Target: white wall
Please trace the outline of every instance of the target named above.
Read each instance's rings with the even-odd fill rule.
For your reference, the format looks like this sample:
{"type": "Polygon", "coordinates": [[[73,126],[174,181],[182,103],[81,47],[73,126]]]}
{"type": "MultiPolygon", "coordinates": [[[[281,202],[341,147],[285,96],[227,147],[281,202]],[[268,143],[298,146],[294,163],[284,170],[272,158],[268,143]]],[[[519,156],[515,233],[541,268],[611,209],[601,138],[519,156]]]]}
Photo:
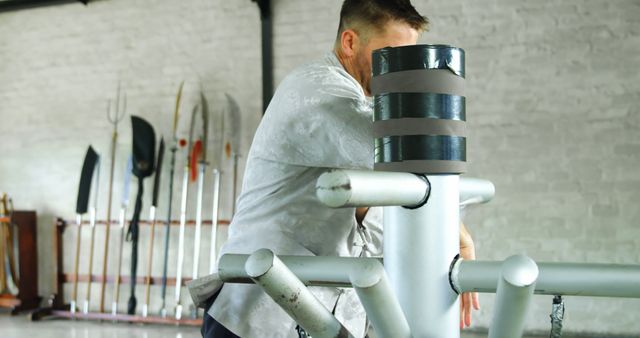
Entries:
{"type": "MultiPolygon", "coordinates": [[[[487,178],[496,183],[497,197],[492,203],[476,210],[466,221],[476,240],[479,259],[503,259],[513,253],[526,253],[537,260],[640,264],[640,212],[635,203],[640,199],[640,72],[640,2],[632,0],[591,1],[431,1],[413,1],[432,20],[432,30],[420,40],[425,43],[450,43],[467,51],[468,156],[471,163],[469,175],[487,178]]],[[[108,152],[109,126],[104,116],[105,100],[112,97],[119,79],[129,95],[129,111],[149,119],[160,133],[169,136],[175,91],[180,80],[187,80],[181,132],[186,132],[187,111],[195,104],[199,81],[203,83],[214,109],[224,109],[223,92],[236,96],[243,112],[243,146],[245,153],[260,117],[260,30],[257,6],[249,1],[132,1],[112,0],[93,3],[88,6],[68,5],[0,14],[0,127],[1,143],[0,188],[9,192],[19,208],[39,210],[40,252],[50,250],[52,216],[72,217],[79,170],[86,146],[92,142],[105,156],[108,152]]],[[[320,56],[332,47],[341,0],[313,1],[274,0],[275,77],[277,82],[296,66],[320,56]]],[[[638,300],[626,300],[567,297],[566,331],[640,334],[638,300]]],[[[547,330],[551,297],[537,296],[527,327],[532,330],[547,330]]],[[[477,326],[486,327],[490,320],[493,297],[483,295],[477,326]]],[[[41,253],[41,294],[50,293],[51,268],[41,253]]],[[[129,123],[123,123],[118,164],[122,167],[130,141],[129,123]]],[[[223,217],[229,214],[229,184],[225,185],[223,217]]],[[[190,275],[191,264],[187,261],[185,272],[190,275]]],[[[144,272],[146,258],[139,264],[144,272]]],[[[103,190],[107,180],[103,170],[103,190]]]]}

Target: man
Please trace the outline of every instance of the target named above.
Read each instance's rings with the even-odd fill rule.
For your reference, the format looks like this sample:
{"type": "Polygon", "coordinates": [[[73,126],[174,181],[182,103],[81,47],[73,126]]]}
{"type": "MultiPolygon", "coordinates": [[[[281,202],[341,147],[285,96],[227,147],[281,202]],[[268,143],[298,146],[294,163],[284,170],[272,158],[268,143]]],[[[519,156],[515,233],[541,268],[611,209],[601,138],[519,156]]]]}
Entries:
{"type": "MultiPolygon", "coordinates": [[[[379,48],[415,44],[419,36],[427,27],[428,21],[415,10],[409,0],[345,0],[342,7],[339,28],[334,50],[319,61],[299,68],[284,79],[277,90],[255,135],[249,155],[237,212],[229,229],[229,240],[220,253],[250,253],[261,248],[268,248],[281,255],[364,256],[381,255],[381,209],[358,208],[332,209],[323,205],[316,197],[315,186],[318,176],[333,168],[372,169],[374,156],[372,128],[373,122],[370,88],[372,51],[379,48]]],[[[285,312],[256,285],[225,284],[214,298],[203,325],[203,337],[298,337],[297,327],[285,312]]],[[[310,288],[316,297],[357,337],[364,336],[366,329],[365,315],[352,289],[310,288]]],[[[464,295],[461,326],[470,324],[471,305],[477,308],[477,298],[464,295]]],[[[461,253],[467,259],[474,259],[473,241],[462,226],[461,253]]]]}

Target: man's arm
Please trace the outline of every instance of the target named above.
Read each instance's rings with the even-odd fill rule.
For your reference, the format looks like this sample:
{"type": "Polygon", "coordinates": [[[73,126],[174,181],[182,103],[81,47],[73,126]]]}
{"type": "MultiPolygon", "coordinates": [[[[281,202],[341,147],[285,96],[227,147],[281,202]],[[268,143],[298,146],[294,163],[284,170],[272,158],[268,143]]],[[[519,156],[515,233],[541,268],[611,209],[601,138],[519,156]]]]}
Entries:
{"type": "MultiPolygon", "coordinates": [[[[480,310],[480,307],[477,293],[470,293],[469,292],[461,294],[461,318],[460,327],[462,328],[471,326],[471,309],[480,310]]],[[[461,222],[460,227],[460,254],[463,259],[470,260],[475,260],[475,248],[472,237],[467,230],[465,225],[461,222]]]]}

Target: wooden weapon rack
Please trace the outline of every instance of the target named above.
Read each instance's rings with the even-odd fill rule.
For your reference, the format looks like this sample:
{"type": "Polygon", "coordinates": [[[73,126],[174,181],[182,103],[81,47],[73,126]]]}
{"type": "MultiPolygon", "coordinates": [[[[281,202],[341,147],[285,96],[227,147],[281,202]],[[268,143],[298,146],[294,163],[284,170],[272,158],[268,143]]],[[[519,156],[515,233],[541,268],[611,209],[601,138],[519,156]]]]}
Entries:
{"type": "MultiPolygon", "coordinates": [[[[16,314],[20,312],[36,309],[40,306],[41,299],[38,295],[37,248],[37,239],[36,230],[37,220],[35,211],[14,211],[11,217],[4,217],[0,219],[1,223],[13,224],[17,225],[18,249],[18,255],[17,260],[19,267],[19,278],[17,287],[19,291],[17,295],[7,294],[0,294],[0,308],[10,308],[12,314],[16,314]]],[[[13,250],[13,243],[6,243],[10,245],[10,250],[13,250]]]]}
{"type": "MultiPolygon", "coordinates": [[[[113,315],[109,312],[90,312],[85,314],[80,311],[70,312],[70,304],[65,302],[64,283],[73,283],[75,279],[74,273],[66,273],[63,268],[63,255],[65,251],[63,239],[63,233],[67,227],[78,227],[75,222],[59,218],[54,222],[55,232],[53,238],[54,252],[53,263],[56,269],[54,276],[54,292],[48,299],[48,307],[38,309],[30,314],[31,320],[37,321],[47,317],[118,322],[145,323],[194,326],[202,326],[202,319],[192,319],[186,314],[178,321],[173,314],[165,317],[149,314],[146,318],[139,314],[131,315],[120,313],[113,315]]],[[[88,282],[90,277],[92,282],[102,283],[102,275],[92,274],[91,276],[84,274],[78,274],[78,282],[88,282]]],[[[149,285],[162,285],[162,276],[151,276],[149,285]]],[[[131,284],[131,277],[123,274],[120,277],[120,286],[131,284]]],[[[138,276],[135,283],[143,288],[147,280],[147,276],[138,276]]],[[[167,276],[167,287],[175,287],[177,278],[167,276]]],[[[117,276],[107,275],[106,280],[107,285],[115,283],[117,276]]],[[[183,275],[182,280],[182,287],[192,279],[183,275]]],[[[140,220],[139,226],[150,226],[152,222],[140,220]]],[[[220,220],[217,226],[228,226],[229,221],[220,220]]],[[[212,221],[202,220],[202,226],[211,226],[212,221]]],[[[186,222],[186,226],[194,226],[196,221],[191,220],[186,222]]],[[[163,226],[167,223],[157,220],[155,226],[163,226]]],[[[106,225],[106,221],[97,221],[95,226],[106,225]]],[[[171,221],[171,226],[179,226],[178,220],[171,221]]],[[[112,221],[110,226],[118,226],[117,222],[112,221]]],[[[89,222],[83,222],[83,227],[88,226],[89,222]]]]}

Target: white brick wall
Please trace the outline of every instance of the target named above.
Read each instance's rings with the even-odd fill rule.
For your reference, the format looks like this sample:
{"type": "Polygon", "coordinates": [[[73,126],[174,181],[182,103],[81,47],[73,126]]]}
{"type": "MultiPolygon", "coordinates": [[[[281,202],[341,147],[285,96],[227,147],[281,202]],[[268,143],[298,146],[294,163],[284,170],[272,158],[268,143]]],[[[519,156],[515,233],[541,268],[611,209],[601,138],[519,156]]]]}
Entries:
{"type": "MultiPolygon", "coordinates": [[[[538,260],[640,264],[640,213],[635,204],[640,198],[640,72],[640,3],[636,0],[602,1],[505,1],[422,1],[413,1],[432,20],[432,30],[420,40],[426,43],[448,43],[465,48],[467,55],[470,176],[486,177],[496,183],[497,197],[492,203],[477,210],[466,220],[477,241],[479,259],[503,259],[513,253],[526,253],[538,260]]],[[[87,145],[92,142],[105,156],[108,152],[109,126],[104,118],[105,100],[112,96],[119,79],[129,95],[129,112],[147,117],[161,134],[169,135],[174,92],[180,80],[186,79],[184,117],[195,101],[200,80],[211,97],[213,109],[222,109],[224,91],[237,97],[242,109],[245,153],[260,115],[260,30],[257,6],[249,1],[134,1],[112,0],[83,5],[69,5],[0,14],[0,128],[1,142],[0,188],[12,194],[19,208],[36,208],[40,214],[40,251],[50,250],[51,218],[55,215],[72,216],[81,159],[87,145]]],[[[274,0],[275,79],[277,83],[293,68],[330,50],[333,43],[341,1],[274,0]]],[[[628,300],[567,297],[567,331],[640,334],[638,300],[628,300]]],[[[551,297],[538,295],[526,327],[531,330],[547,330],[551,297]]],[[[477,326],[486,327],[490,320],[493,297],[483,295],[477,326]]],[[[41,294],[50,293],[51,266],[41,258],[41,294]]],[[[130,142],[129,124],[124,122],[119,142],[121,168],[130,142]]],[[[228,215],[229,198],[224,199],[223,216],[228,215]]],[[[187,261],[185,273],[190,274],[191,266],[187,261]]],[[[142,272],[147,258],[140,262],[142,272]]]]}

